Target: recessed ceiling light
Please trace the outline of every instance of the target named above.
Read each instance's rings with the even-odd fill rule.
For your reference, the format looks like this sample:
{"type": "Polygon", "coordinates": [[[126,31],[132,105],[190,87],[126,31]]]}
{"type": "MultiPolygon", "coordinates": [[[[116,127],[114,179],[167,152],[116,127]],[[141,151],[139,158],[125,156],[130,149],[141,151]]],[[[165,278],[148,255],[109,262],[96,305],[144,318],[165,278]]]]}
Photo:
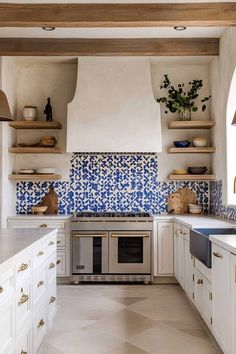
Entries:
{"type": "Polygon", "coordinates": [[[41,28],[46,31],[51,31],[55,30],[55,27],[47,26],[41,28]]]}
{"type": "Polygon", "coordinates": [[[186,27],[182,26],[175,26],[174,29],[178,31],[182,31],[186,30],[186,27]]]}

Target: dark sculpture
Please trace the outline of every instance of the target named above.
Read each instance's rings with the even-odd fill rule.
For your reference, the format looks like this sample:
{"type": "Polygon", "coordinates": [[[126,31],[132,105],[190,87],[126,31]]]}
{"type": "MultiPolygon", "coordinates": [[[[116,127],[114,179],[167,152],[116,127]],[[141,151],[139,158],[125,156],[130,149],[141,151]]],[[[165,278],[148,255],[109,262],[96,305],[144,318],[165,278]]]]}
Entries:
{"type": "Polygon", "coordinates": [[[53,121],[52,112],[52,107],[50,102],[50,98],[47,98],[47,103],[44,110],[44,114],[46,115],[46,121],[51,122],[53,121]]]}

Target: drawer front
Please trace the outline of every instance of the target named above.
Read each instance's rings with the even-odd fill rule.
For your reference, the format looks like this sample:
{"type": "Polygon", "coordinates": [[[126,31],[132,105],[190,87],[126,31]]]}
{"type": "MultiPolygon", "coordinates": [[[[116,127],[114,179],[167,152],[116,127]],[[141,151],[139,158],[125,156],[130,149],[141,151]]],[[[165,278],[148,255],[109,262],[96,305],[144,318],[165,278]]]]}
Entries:
{"type": "Polygon", "coordinates": [[[66,252],[61,251],[57,251],[57,275],[60,276],[65,276],[66,274],[66,252]]]}
{"type": "Polygon", "coordinates": [[[16,267],[16,283],[18,284],[24,282],[24,280],[30,276],[32,272],[32,258],[31,254],[26,254],[28,255],[23,256],[20,261],[17,262],[16,267]]]}
{"type": "MultiPolygon", "coordinates": [[[[32,354],[32,349],[31,351],[32,345],[32,334],[30,326],[17,341],[16,345],[15,354],[32,354]]],[[[22,331],[21,332],[22,334],[22,331]]]]}
{"type": "Polygon", "coordinates": [[[35,248],[33,252],[33,267],[36,268],[38,267],[46,260],[47,256],[48,249],[48,245],[44,242],[45,243],[42,243],[35,248]]]}
{"type": "Polygon", "coordinates": [[[57,260],[56,251],[54,254],[50,256],[47,260],[47,269],[48,279],[48,283],[50,283],[53,279],[56,280],[57,260]]]}
{"type": "Polygon", "coordinates": [[[36,353],[46,334],[47,328],[47,307],[46,303],[42,303],[38,311],[35,315],[33,321],[33,352],[36,353]]]}
{"type": "Polygon", "coordinates": [[[16,289],[16,295],[16,332],[17,338],[22,332],[22,330],[30,320],[31,316],[32,304],[32,295],[31,282],[29,282],[16,289]]]}
{"type": "Polygon", "coordinates": [[[0,280],[0,305],[13,294],[13,273],[10,272],[3,275],[1,275],[0,280]]]}
{"type": "Polygon", "coordinates": [[[57,247],[58,249],[63,248],[65,248],[66,244],[66,236],[65,232],[58,231],[57,236],[57,247]]]}
{"type": "Polygon", "coordinates": [[[34,273],[33,278],[33,303],[34,305],[39,301],[46,291],[47,281],[47,269],[45,265],[44,266],[40,268],[34,273]]]}
{"type": "Polygon", "coordinates": [[[51,282],[50,286],[49,284],[48,295],[48,318],[50,319],[52,317],[56,310],[57,302],[56,282],[51,282]]]}
{"type": "Polygon", "coordinates": [[[14,320],[15,322],[14,315],[14,301],[13,296],[11,296],[1,303],[0,308],[0,354],[4,354],[9,353],[12,347],[14,339],[14,320]]]}
{"type": "Polygon", "coordinates": [[[51,256],[51,254],[56,252],[57,246],[57,237],[55,233],[54,235],[49,238],[46,244],[47,252],[48,257],[50,254],[51,256]]]}
{"type": "Polygon", "coordinates": [[[51,220],[40,219],[36,220],[12,220],[8,221],[8,226],[12,228],[50,228],[65,229],[65,222],[57,220],[51,220]]]}

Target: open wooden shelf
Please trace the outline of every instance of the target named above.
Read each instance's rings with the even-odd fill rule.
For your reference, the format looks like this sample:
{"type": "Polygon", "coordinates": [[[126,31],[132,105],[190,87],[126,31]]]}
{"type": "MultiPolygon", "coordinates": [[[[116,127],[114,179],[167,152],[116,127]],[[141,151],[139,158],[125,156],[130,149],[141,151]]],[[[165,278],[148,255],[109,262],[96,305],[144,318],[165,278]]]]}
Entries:
{"type": "Polygon", "coordinates": [[[8,151],[10,152],[8,153],[23,154],[60,154],[62,153],[62,149],[58,147],[10,147],[8,151]]]}
{"type": "Polygon", "coordinates": [[[173,174],[168,176],[168,180],[179,181],[183,180],[184,181],[188,181],[186,180],[193,181],[211,181],[215,180],[215,175],[204,174],[200,175],[192,175],[188,174],[184,175],[173,175],[173,174]]]}
{"type": "Polygon", "coordinates": [[[213,153],[217,150],[216,149],[215,147],[195,147],[181,148],[172,147],[168,148],[168,154],[185,153],[213,153]]]}
{"type": "Polygon", "coordinates": [[[62,127],[61,123],[55,121],[51,122],[43,121],[27,121],[21,120],[23,121],[14,121],[8,124],[13,128],[18,129],[62,129],[62,127]]]}
{"type": "Polygon", "coordinates": [[[170,129],[209,129],[215,126],[215,124],[213,121],[207,120],[202,120],[196,121],[192,120],[190,121],[170,121],[168,127],[170,129]]]}
{"type": "Polygon", "coordinates": [[[46,181],[59,180],[62,178],[61,175],[55,174],[11,174],[13,175],[9,175],[9,179],[15,181],[46,181]]]}

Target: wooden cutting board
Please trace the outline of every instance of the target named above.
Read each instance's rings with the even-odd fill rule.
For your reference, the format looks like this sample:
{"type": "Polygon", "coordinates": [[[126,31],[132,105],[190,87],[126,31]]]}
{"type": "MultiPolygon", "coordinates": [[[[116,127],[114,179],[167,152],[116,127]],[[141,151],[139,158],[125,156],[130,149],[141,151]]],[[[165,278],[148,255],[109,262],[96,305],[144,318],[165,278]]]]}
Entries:
{"type": "Polygon", "coordinates": [[[187,214],[188,212],[188,204],[196,204],[197,199],[196,196],[195,192],[188,188],[181,188],[176,191],[176,193],[172,193],[168,198],[168,211],[174,214],[178,215],[183,214],[187,214]]]}
{"type": "Polygon", "coordinates": [[[53,187],[50,187],[49,191],[42,200],[41,205],[46,206],[48,207],[45,213],[46,214],[58,214],[58,197],[56,192],[55,192],[53,187]]]}

